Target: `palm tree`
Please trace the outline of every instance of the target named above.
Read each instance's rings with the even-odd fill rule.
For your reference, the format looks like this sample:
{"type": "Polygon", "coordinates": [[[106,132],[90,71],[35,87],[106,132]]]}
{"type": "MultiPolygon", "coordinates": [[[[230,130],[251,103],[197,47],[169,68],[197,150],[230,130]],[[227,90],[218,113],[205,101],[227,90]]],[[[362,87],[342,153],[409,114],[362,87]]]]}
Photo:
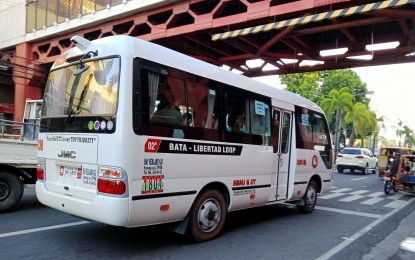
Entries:
{"type": "Polygon", "coordinates": [[[375,132],[376,132],[377,127],[377,123],[376,114],[368,109],[364,112],[364,116],[360,118],[357,122],[356,130],[356,134],[361,136],[362,138],[362,148],[364,145],[364,138],[370,135],[375,132]]]}
{"type": "MultiPolygon", "coordinates": [[[[334,159],[335,161],[337,156],[339,145],[340,132],[343,121],[345,114],[345,107],[352,107],[352,103],[353,97],[350,92],[349,88],[345,87],[339,90],[333,89],[329,92],[328,96],[322,99],[320,103],[321,108],[324,110],[327,115],[331,115],[331,114],[335,113],[335,148],[334,159]]],[[[332,116],[328,116],[328,120],[332,120],[332,116]]]]}
{"type": "Polygon", "coordinates": [[[397,122],[398,126],[396,132],[396,134],[399,140],[399,147],[401,147],[401,140],[403,133],[404,135],[403,123],[401,119],[399,119],[398,124],[397,122]]]}
{"type": "Polygon", "coordinates": [[[344,123],[345,124],[351,123],[352,127],[352,131],[350,137],[350,143],[352,146],[355,140],[356,132],[357,129],[358,134],[362,134],[363,130],[364,123],[363,122],[367,120],[369,116],[368,116],[367,112],[368,112],[367,108],[363,103],[359,102],[358,102],[350,106],[346,106],[345,108],[346,114],[345,112],[344,123]],[[357,125],[358,123],[360,127],[361,128],[356,129],[357,125]]]}
{"type": "Polygon", "coordinates": [[[385,129],[385,123],[384,125],[385,118],[384,116],[378,117],[375,116],[377,115],[373,112],[376,119],[376,129],[374,133],[373,142],[373,146],[372,151],[375,151],[377,140],[381,128],[384,129],[385,129]]]}
{"type": "Polygon", "coordinates": [[[403,126],[403,135],[405,136],[404,139],[404,147],[409,147],[410,144],[411,146],[415,144],[414,131],[407,126],[405,126],[407,125],[403,126]]]}

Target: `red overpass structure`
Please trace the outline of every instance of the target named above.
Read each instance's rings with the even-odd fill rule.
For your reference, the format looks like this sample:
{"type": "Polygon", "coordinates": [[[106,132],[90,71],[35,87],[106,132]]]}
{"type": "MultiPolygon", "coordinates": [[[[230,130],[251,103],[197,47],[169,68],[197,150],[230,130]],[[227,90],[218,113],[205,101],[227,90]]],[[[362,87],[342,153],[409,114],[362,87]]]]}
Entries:
{"type": "MultiPolygon", "coordinates": [[[[74,35],[80,35],[90,40],[120,34],[145,39],[219,66],[225,65],[240,72],[249,77],[371,66],[415,62],[415,0],[374,1],[370,0],[189,0],[185,1],[173,1],[168,5],[144,12],[124,14],[116,19],[33,42],[20,44],[0,54],[1,59],[9,61],[16,66],[33,68],[23,77],[13,72],[15,84],[25,91],[15,89],[15,101],[24,100],[28,97],[40,98],[48,69],[54,60],[73,45],[69,39],[74,35]],[[327,51],[336,49],[337,55],[327,55],[327,51]],[[256,60],[256,65],[249,65],[249,60],[256,60]],[[385,43],[390,48],[382,48],[385,43]],[[28,57],[21,60],[17,57],[28,57]]],[[[16,106],[15,117],[23,112],[21,106],[16,106]]]]}

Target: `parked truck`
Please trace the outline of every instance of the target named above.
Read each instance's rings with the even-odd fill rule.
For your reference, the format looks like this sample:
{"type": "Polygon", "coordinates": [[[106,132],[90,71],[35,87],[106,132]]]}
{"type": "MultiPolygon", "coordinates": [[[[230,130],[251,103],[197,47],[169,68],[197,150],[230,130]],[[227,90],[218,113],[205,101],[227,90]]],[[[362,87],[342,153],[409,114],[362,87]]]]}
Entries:
{"type": "Polygon", "coordinates": [[[37,141],[40,117],[43,100],[34,100],[28,99],[26,102],[25,110],[22,122],[0,119],[0,212],[9,211],[19,203],[23,195],[25,184],[35,184],[36,180],[37,158],[37,150],[38,145],[37,141]]]}

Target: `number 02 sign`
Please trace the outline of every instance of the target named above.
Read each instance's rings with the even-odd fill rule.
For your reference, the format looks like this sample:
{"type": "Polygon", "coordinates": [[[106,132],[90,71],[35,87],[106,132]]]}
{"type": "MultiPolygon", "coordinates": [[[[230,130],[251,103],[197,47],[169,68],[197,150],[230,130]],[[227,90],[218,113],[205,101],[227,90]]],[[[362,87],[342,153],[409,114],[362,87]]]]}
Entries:
{"type": "Polygon", "coordinates": [[[155,153],[157,152],[161,142],[161,140],[157,139],[148,139],[145,144],[144,150],[146,151],[144,152],[155,153]]]}

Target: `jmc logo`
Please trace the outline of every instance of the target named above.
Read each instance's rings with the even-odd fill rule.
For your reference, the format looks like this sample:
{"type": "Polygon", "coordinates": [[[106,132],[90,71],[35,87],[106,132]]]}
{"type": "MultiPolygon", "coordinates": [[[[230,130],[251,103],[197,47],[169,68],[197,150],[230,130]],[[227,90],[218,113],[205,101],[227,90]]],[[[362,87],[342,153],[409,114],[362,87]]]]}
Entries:
{"type": "Polygon", "coordinates": [[[58,157],[63,158],[69,158],[73,159],[76,158],[76,152],[74,151],[68,151],[62,150],[60,154],[58,154],[58,157]]]}

